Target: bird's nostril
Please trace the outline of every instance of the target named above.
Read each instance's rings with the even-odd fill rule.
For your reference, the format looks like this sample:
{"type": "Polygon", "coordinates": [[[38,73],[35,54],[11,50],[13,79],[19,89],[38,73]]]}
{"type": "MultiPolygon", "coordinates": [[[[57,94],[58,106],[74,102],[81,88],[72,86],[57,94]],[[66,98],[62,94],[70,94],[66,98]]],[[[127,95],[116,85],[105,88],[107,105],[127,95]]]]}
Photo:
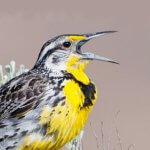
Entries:
{"type": "Polygon", "coordinates": [[[78,48],[77,48],[76,52],[79,54],[83,53],[82,52],[80,47],[78,48]]]}

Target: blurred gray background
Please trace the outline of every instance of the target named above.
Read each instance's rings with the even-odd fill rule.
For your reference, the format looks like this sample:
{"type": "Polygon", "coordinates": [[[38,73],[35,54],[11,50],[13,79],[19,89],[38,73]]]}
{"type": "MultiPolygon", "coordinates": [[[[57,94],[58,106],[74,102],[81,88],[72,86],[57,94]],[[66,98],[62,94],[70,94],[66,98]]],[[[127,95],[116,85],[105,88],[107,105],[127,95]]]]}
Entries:
{"type": "Polygon", "coordinates": [[[135,144],[134,148],[130,147],[130,150],[134,149],[139,150],[150,149],[150,66],[150,11],[150,1],[146,0],[115,0],[111,1],[105,0],[54,0],[56,1],[48,0],[0,0],[0,64],[4,65],[10,62],[10,60],[15,60],[17,64],[25,64],[26,68],[31,68],[35,62],[38,54],[43,43],[54,36],[65,33],[84,33],[108,30],[117,30],[120,32],[97,38],[91,41],[82,48],[86,51],[92,51],[116,60],[121,63],[120,65],[116,65],[108,63],[98,62],[94,62],[85,70],[89,76],[97,85],[99,96],[97,101],[86,125],[83,141],[84,150],[96,150],[97,148],[96,140],[90,125],[90,121],[93,128],[97,134],[98,138],[99,149],[103,149],[102,142],[106,150],[108,145],[110,150],[119,150],[121,149],[118,144],[119,141],[117,137],[116,126],[119,133],[123,149],[127,150],[130,144],[135,144]],[[101,122],[103,122],[104,144],[102,141],[101,122]]]}

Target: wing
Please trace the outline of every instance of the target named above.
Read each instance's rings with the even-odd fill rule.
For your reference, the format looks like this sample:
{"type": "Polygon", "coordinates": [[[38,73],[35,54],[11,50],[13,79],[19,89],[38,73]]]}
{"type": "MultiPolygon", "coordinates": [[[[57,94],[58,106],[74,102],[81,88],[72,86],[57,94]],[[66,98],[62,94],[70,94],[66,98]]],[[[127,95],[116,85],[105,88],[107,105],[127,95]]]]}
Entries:
{"type": "Polygon", "coordinates": [[[31,72],[27,72],[29,73],[25,73],[13,79],[4,85],[0,88],[0,119],[2,119],[12,117],[20,117],[27,112],[32,109],[36,107],[37,107],[40,102],[41,98],[44,94],[47,86],[48,80],[45,76],[31,72]]]}

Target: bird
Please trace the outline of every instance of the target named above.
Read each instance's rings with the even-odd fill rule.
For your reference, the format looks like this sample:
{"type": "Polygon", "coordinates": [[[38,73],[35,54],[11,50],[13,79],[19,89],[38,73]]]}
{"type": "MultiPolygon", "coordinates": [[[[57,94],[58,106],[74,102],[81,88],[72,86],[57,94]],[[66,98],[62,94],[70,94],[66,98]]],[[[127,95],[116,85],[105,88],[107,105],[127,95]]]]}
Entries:
{"type": "Polygon", "coordinates": [[[84,127],[90,112],[97,98],[97,90],[95,85],[85,73],[84,70],[88,64],[94,60],[109,62],[118,64],[116,61],[90,52],[84,52],[80,49],[86,42],[96,37],[115,32],[117,31],[104,31],[102,32],[97,32],[85,34],[66,34],[57,36],[49,40],[43,45],[36,61],[32,68],[28,71],[20,75],[15,77],[0,87],[0,150],[58,150],[64,146],[67,143],[76,137],[84,127]]]}

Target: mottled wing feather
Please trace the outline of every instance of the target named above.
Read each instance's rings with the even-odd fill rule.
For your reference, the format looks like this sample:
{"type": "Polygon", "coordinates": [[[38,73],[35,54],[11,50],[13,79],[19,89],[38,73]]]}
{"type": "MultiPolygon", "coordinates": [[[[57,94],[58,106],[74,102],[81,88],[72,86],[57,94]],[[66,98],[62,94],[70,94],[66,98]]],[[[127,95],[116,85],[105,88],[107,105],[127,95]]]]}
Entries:
{"type": "Polygon", "coordinates": [[[29,73],[25,73],[15,78],[4,85],[0,88],[0,119],[19,116],[19,117],[33,108],[38,107],[36,106],[40,103],[41,97],[42,97],[44,93],[46,88],[46,84],[48,79],[46,77],[39,74],[28,72],[29,73]]]}

